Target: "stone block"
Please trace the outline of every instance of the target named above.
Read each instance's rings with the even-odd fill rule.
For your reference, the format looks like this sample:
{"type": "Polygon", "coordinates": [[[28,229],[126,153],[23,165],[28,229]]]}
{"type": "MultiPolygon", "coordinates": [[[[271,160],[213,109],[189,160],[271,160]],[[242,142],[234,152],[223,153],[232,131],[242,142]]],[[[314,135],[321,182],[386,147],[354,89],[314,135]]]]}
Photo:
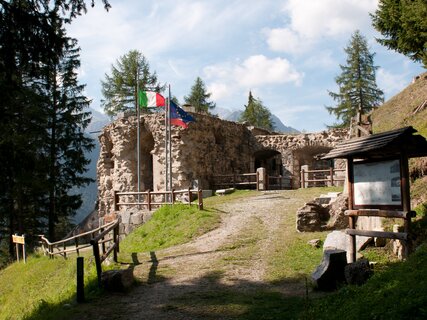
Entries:
{"type": "Polygon", "coordinates": [[[139,212],[132,214],[130,218],[130,221],[132,225],[137,226],[143,223],[144,221],[144,216],[143,212],[139,212]]]}
{"type": "Polygon", "coordinates": [[[109,291],[114,292],[125,292],[130,289],[133,284],[134,280],[133,273],[133,268],[129,268],[127,269],[113,270],[109,270],[102,273],[101,278],[101,282],[104,288],[109,291]]]}
{"type": "Polygon", "coordinates": [[[296,227],[297,231],[302,232],[308,232],[321,231],[325,229],[326,222],[328,221],[329,215],[328,211],[321,205],[315,202],[308,202],[302,207],[298,209],[296,217],[296,227]]]}
{"type": "MultiPolygon", "coordinates": [[[[351,236],[346,234],[345,232],[336,230],[328,234],[325,240],[323,247],[324,251],[326,250],[335,249],[345,250],[347,253],[347,261],[351,261],[350,246],[351,236]]],[[[357,252],[364,249],[368,243],[372,241],[372,238],[368,237],[360,236],[356,236],[356,250],[357,252]]]]}
{"type": "Polygon", "coordinates": [[[373,272],[367,259],[361,259],[357,261],[347,265],[345,268],[345,277],[346,281],[348,284],[357,285],[361,285],[365,283],[371,276],[373,272]]]}
{"type": "Polygon", "coordinates": [[[317,289],[324,291],[331,291],[337,289],[340,284],[345,282],[345,276],[344,271],[347,264],[346,253],[344,250],[326,250],[321,263],[312,274],[312,278],[316,285],[317,289]]]}

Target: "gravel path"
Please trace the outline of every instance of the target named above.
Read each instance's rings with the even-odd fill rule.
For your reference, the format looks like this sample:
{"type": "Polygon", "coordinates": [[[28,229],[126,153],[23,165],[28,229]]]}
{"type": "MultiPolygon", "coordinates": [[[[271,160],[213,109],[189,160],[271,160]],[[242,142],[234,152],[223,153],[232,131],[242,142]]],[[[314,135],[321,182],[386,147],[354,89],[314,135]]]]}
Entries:
{"type": "MultiPolygon", "coordinates": [[[[148,254],[138,254],[137,258],[139,263],[134,269],[134,275],[141,284],[126,294],[113,294],[82,307],[75,319],[189,319],[188,314],[184,314],[172,306],[173,299],[197,293],[222,290],[229,288],[236,290],[255,290],[274,287],[264,281],[271,244],[274,240],[274,235],[284,230],[278,230],[281,224],[287,206],[296,201],[289,198],[286,191],[258,193],[251,197],[225,203],[216,208],[222,212],[222,222],[218,228],[188,243],[148,254]],[[238,259],[239,255],[243,255],[242,260],[238,259]]],[[[284,293],[299,294],[305,289],[298,285],[275,289],[284,293]]],[[[193,315],[190,319],[198,319],[193,315]]]]}

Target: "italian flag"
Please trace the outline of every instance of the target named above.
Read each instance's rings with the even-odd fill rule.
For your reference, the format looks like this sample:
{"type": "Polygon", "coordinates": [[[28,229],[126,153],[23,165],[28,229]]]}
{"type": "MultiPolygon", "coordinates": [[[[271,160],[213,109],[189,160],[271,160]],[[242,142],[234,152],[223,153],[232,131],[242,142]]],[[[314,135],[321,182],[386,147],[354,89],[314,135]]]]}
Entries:
{"type": "Polygon", "coordinates": [[[165,99],[163,96],[158,93],[150,91],[139,91],[139,104],[140,108],[154,107],[158,107],[165,106],[165,99]]]}

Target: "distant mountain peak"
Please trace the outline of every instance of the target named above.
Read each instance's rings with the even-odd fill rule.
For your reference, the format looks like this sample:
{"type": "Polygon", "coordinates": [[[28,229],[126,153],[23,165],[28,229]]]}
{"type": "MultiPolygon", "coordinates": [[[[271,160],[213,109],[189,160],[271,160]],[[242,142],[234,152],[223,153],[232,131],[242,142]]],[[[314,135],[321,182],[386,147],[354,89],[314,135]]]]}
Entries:
{"type": "MultiPolygon", "coordinates": [[[[274,131],[283,133],[292,134],[301,133],[298,130],[289,126],[284,125],[283,123],[276,115],[272,114],[273,125],[274,127],[274,131]]],[[[227,109],[221,108],[217,114],[220,119],[231,121],[238,122],[243,112],[244,111],[240,110],[232,111],[227,109]]]]}

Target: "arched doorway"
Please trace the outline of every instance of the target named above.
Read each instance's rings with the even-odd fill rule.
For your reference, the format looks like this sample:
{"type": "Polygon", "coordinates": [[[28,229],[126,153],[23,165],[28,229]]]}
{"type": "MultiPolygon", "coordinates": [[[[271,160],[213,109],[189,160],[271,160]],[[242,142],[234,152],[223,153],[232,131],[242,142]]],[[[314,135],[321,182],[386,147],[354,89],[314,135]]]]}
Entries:
{"type": "Polygon", "coordinates": [[[281,153],[275,150],[269,149],[264,149],[258,151],[254,153],[253,158],[254,156],[254,173],[256,169],[262,167],[266,169],[268,175],[275,176],[282,175],[282,160],[281,153]]]}
{"type": "Polygon", "coordinates": [[[141,188],[141,192],[149,189],[153,191],[153,158],[152,151],[154,148],[154,140],[153,136],[151,132],[142,132],[140,138],[140,170],[141,188]]]}

